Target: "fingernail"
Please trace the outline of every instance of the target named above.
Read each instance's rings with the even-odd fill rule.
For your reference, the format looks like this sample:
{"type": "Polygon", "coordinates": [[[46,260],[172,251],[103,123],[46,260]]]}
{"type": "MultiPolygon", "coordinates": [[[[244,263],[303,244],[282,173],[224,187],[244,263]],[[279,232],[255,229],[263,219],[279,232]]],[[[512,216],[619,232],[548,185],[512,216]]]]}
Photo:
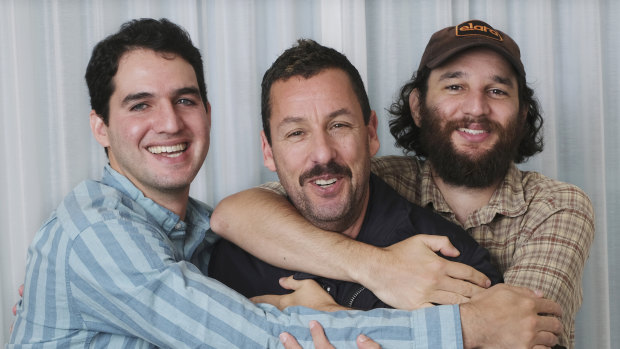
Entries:
{"type": "Polygon", "coordinates": [[[316,326],[316,322],[317,321],[313,320],[309,322],[309,326],[311,330],[312,329],[316,326]]]}
{"type": "Polygon", "coordinates": [[[485,283],[486,284],[486,288],[490,287],[491,285],[491,280],[487,279],[485,283]]]}
{"type": "Polygon", "coordinates": [[[363,334],[360,334],[358,337],[358,341],[362,343],[368,341],[369,339],[370,338],[363,334]]]}
{"type": "Polygon", "coordinates": [[[279,338],[282,344],[283,342],[283,344],[287,341],[287,337],[285,333],[281,333],[279,336],[279,338]]]}

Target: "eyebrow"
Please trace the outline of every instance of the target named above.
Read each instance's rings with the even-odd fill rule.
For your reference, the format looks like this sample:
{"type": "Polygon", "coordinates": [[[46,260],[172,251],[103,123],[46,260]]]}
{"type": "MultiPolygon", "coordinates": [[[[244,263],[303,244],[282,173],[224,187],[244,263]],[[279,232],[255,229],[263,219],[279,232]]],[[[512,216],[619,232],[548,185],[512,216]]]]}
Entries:
{"type": "MultiPolygon", "coordinates": [[[[278,128],[281,127],[286,124],[300,122],[305,120],[305,118],[300,116],[286,116],[279,125],[278,128]]],[[[327,117],[331,119],[341,115],[352,115],[351,111],[347,108],[342,108],[328,114],[327,117]]]]}
{"type": "MultiPolygon", "coordinates": [[[[121,101],[121,106],[125,106],[135,101],[148,98],[152,98],[155,94],[148,92],[139,92],[137,93],[129,94],[121,101]]],[[[194,87],[184,87],[178,89],[174,91],[173,96],[189,95],[187,94],[193,95],[200,96],[200,92],[198,88],[194,87]]]]}
{"type": "Polygon", "coordinates": [[[341,115],[348,115],[352,114],[350,110],[346,108],[341,108],[328,114],[329,119],[330,118],[334,118],[341,115]]]}
{"type": "Polygon", "coordinates": [[[152,93],[146,92],[140,92],[138,93],[130,94],[125,97],[121,102],[121,106],[125,106],[132,103],[132,102],[143,99],[152,97],[153,95],[152,93]]]}
{"type": "MultiPolygon", "coordinates": [[[[438,81],[446,80],[450,79],[461,78],[466,75],[464,72],[460,71],[450,71],[452,72],[447,72],[441,75],[438,79],[438,81]]],[[[496,82],[507,86],[512,87],[514,86],[513,82],[509,77],[505,77],[497,75],[493,75],[492,80],[496,82]]]]}

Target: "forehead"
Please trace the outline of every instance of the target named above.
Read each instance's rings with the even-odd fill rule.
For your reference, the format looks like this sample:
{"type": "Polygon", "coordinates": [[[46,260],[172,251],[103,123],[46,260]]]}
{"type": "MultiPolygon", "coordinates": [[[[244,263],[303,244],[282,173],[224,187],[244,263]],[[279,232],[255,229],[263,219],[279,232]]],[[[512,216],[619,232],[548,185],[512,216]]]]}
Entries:
{"type": "Polygon", "coordinates": [[[517,80],[517,74],[514,68],[502,55],[491,49],[485,48],[473,48],[456,55],[438,67],[432,70],[429,79],[431,81],[436,81],[448,74],[452,74],[456,77],[476,77],[480,76],[488,78],[500,77],[506,79],[517,80]]]}
{"type": "Polygon", "coordinates": [[[181,86],[196,86],[197,82],[196,75],[192,66],[180,56],[170,53],[162,52],[158,52],[148,49],[136,49],[125,52],[120,59],[117,71],[113,79],[115,87],[115,90],[120,89],[141,89],[146,87],[155,88],[159,88],[169,86],[172,88],[177,88],[181,86]]]}
{"type": "Polygon", "coordinates": [[[278,115],[294,113],[299,114],[320,113],[322,110],[327,112],[331,109],[338,109],[346,107],[355,112],[358,111],[361,113],[361,107],[348,76],[343,70],[330,68],[322,71],[306,79],[299,75],[291,77],[285,80],[277,80],[271,87],[270,99],[272,107],[272,117],[278,115]]]}

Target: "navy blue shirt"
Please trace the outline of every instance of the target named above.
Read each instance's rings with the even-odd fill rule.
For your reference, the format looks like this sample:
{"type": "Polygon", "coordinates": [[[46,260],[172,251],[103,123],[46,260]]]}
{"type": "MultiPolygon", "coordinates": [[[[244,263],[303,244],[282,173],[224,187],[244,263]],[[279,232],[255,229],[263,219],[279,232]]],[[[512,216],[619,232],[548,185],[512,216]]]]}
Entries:
{"type": "MultiPolygon", "coordinates": [[[[402,197],[377,176],[370,174],[370,193],[369,202],[361,229],[357,237],[358,241],[381,247],[389,246],[417,234],[446,235],[461,254],[456,258],[444,257],[450,260],[468,264],[488,276],[493,284],[502,282],[502,276],[490,262],[490,256],[487,250],[482,247],[465,231],[457,225],[445,219],[432,211],[413,204],[402,197]]],[[[281,287],[278,282],[279,278],[294,275],[296,279],[313,278],[331,295],[338,304],[353,308],[365,310],[389,306],[381,301],[369,290],[359,284],[315,276],[310,274],[292,271],[272,266],[251,255],[227,240],[220,240],[214,249],[209,266],[209,275],[248,297],[266,294],[284,294],[292,292],[281,287]]]]}

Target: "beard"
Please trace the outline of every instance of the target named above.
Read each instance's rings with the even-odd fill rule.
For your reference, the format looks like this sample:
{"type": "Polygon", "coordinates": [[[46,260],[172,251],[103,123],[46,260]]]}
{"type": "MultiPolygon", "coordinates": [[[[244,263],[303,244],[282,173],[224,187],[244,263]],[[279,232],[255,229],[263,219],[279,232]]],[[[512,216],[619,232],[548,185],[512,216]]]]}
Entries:
{"type": "Polygon", "coordinates": [[[458,120],[447,121],[442,127],[442,118],[437,108],[428,108],[424,100],[420,105],[421,120],[420,141],[434,172],[445,182],[455,186],[471,188],[487,188],[502,179],[506,174],[517,153],[523,134],[519,118],[516,114],[505,127],[498,123],[483,117],[476,118],[468,117],[458,120]],[[498,135],[498,141],[491,149],[479,154],[468,154],[457,150],[452,142],[451,137],[454,131],[467,126],[473,122],[480,123],[489,131],[498,135]]]}
{"type": "MultiPolygon", "coordinates": [[[[343,178],[351,181],[351,186],[350,191],[341,195],[341,200],[337,202],[334,206],[326,206],[318,204],[308,197],[303,191],[297,190],[279,176],[282,184],[289,196],[290,201],[304,217],[314,225],[320,228],[328,231],[341,232],[348,228],[360,216],[363,205],[366,186],[362,184],[368,184],[368,175],[360,184],[356,184],[353,180],[353,175],[352,171],[349,167],[337,163],[332,159],[326,164],[318,164],[301,174],[298,180],[299,188],[303,188],[307,180],[316,176],[327,175],[339,176],[343,178]]],[[[369,162],[365,173],[370,173],[369,162]]]]}

